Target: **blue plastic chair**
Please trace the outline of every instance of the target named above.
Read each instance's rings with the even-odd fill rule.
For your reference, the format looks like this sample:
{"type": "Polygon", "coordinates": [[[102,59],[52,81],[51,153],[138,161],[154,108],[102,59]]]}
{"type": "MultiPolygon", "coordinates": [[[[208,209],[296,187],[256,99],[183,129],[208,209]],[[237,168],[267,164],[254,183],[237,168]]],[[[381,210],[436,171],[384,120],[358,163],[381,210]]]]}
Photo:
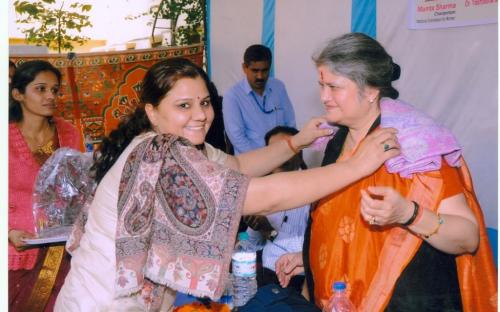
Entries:
{"type": "Polygon", "coordinates": [[[487,228],[487,232],[491,247],[492,248],[493,256],[495,263],[497,266],[498,268],[498,230],[494,228],[487,228]]]}

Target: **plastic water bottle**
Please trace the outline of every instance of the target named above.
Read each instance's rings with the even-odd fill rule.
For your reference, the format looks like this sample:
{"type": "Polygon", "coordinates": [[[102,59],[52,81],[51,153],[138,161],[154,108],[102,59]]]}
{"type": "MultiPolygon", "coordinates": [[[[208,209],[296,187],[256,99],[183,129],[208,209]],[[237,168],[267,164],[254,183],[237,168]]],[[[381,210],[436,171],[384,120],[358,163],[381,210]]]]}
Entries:
{"type": "Polygon", "coordinates": [[[350,300],[345,291],[347,285],[343,282],[334,282],[332,286],[333,294],[329,300],[327,307],[322,311],[327,312],[355,312],[356,310],[355,306],[350,300]]]}
{"type": "Polygon", "coordinates": [[[94,146],[91,138],[89,134],[86,134],[84,140],[85,148],[85,152],[90,153],[92,153],[94,149],[94,146]]]}
{"type": "Polygon", "coordinates": [[[253,298],[257,291],[256,268],[256,252],[249,240],[248,233],[244,232],[238,233],[238,243],[236,244],[232,259],[233,287],[233,303],[235,308],[240,307],[245,305],[249,300],[253,298]]]}

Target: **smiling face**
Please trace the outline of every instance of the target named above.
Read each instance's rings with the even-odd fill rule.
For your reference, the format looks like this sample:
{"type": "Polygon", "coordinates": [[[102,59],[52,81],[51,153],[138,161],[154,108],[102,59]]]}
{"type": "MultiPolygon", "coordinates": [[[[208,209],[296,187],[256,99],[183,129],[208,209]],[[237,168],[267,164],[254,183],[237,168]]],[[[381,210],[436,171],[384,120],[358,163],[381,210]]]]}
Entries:
{"type": "Polygon", "coordinates": [[[36,75],[35,79],[26,86],[24,93],[21,93],[18,89],[14,88],[12,91],[13,98],[21,104],[21,106],[24,118],[30,118],[30,116],[45,117],[53,116],[56,106],[56,99],[59,93],[60,83],[56,75],[50,71],[44,71],[36,75]]]}
{"type": "Polygon", "coordinates": [[[206,135],[211,125],[214,118],[214,113],[209,94],[205,82],[200,76],[196,78],[180,78],[161,101],[157,107],[147,103],[145,109],[149,119],[156,130],[161,133],[168,133],[183,137],[189,140],[192,144],[196,145],[204,143],[206,135]]]}
{"type": "Polygon", "coordinates": [[[357,84],[353,81],[347,78],[333,73],[325,64],[318,67],[320,90],[320,98],[325,108],[327,121],[351,127],[362,126],[366,120],[372,120],[374,116],[378,116],[379,112],[377,98],[379,91],[370,87],[366,87],[361,93],[357,84]]]}

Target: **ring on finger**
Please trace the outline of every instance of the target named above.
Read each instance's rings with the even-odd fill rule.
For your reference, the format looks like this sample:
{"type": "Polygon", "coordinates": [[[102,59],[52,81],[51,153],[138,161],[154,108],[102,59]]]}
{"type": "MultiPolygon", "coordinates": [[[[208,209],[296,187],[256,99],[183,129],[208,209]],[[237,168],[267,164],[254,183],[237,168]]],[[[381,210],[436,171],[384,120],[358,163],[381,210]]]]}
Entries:
{"type": "Polygon", "coordinates": [[[371,216],[368,222],[369,222],[370,225],[372,225],[376,224],[376,218],[375,216],[371,216]]]}
{"type": "Polygon", "coordinates": [[[384,151],[385,152],[389,151],[391,148],[389,144],[388,143],[384,143],[383,145],[384,151]]]}

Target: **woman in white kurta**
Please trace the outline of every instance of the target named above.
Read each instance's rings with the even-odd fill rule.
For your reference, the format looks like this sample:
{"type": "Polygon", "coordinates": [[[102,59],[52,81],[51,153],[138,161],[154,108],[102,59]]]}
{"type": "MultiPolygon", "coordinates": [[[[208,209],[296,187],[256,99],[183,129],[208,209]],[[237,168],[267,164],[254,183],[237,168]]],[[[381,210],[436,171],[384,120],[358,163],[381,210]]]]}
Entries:
{"type": "MultiPolygon", "coordinates": [[[[154,136],[155,132],[149,132],[135,137],[103,178],[97,189],[92,203],[88,212],[88,220],[85,226],[85,233],[81,238],[78,248],[72,252],[72,268],[66,279],[64,286],[57,300],[56,310],[63,311],[129,311],[135,308],[139,311],[144,311],[144,304],[139,296],[126,297],[114,300],[115,275],[116,270],[115,247],[115,237],[117,218],[117,211],[118,191],[121,174],[126,160],[135,146],[146,138],[154,136]]],[[[205,142],[208,159],[223,165],[228,155],[205,142]]]]}
{"type": "Polygon", "coordinates": [[[328,130],[318,128],[323,118],[312,119],[302,131],[287,141],[278,142],[262,149],[232,157],[203,143],[214,116],[207,87],[208,79],[204,71],[186,59],[169,59],[158,63],[148,70],[142,85],[141,106],[104,140],[94,167],[94,171],[98,186],[94,199],[88,201],[87,211],[76,224],[67,247],[72,253],[72,267],[56,303],[55,311],[136,311],[169,309],[175,290],[213,298],[219,297],[224,289],[232,248],[241,214],[265,214],[304,205],[338,189],[372,172],[387,159],[398,154],[395,134],[392,128],[378,131],[369,137],[350,161],[326,167],[289,173],[281,173],[260,178],[248,178],[266,174],[312,142],[317,137],[329,134],[328,130]],[[386,151],[382,144],[389,144],[397,149],[386,151]],[[166,180],[173,186],[162,187],[166,180]]]}

